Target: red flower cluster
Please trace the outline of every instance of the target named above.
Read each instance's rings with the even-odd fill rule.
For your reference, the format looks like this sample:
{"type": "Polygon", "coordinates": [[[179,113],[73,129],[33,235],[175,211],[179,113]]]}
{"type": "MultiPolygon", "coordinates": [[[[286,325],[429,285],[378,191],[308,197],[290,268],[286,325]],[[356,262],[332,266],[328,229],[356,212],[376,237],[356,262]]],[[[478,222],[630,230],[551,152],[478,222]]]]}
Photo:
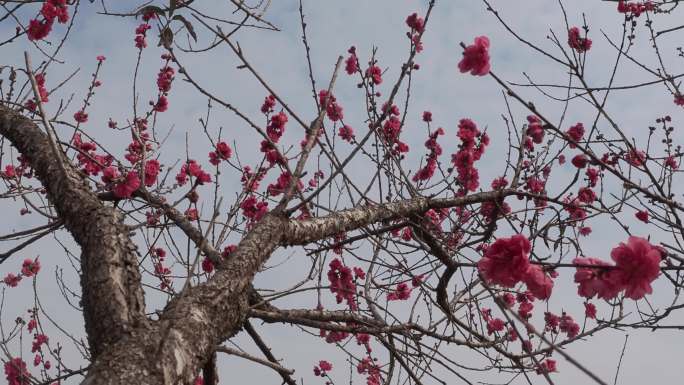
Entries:
{"type": "Polygon", "coordinates": [[[196,177],[197,183],[201,185],[205,183],[211,182],[211,175],[204,171],[201,167],[196,161],[191,159],[185,164],[181,168],[179,172],[176,176],[176,180],[179,185],[184,185],[188,180],[188,176],[196,177]]]}
{"type": "Polygon", "coordinates": [[[73,115],[75,121],[79,123],[86,123],[88,119],[88,114],[84,112],[86,111],[80,110],[73,115]]]}
{"type": "Polygon", "coordinates": [[[675,104],[680,106],[684,106],[684,95],[677,93],[674,98],[674,102],[675,104]]]}
{"type": "Polygon", "coordinates": [[[482,318],[487,324],[487,331],[488,335],[492,335],[496,332],[502,332],[505,328],[505,323],[502,319],[496,318],[491,317],[491,309],[483,308],[481,312],[482,318]]]}
{"type": "Polygon", "coordinates": [[[356,55],[356,48],[353,46],[349,48],[348,53],[350,54],[345,61],[345,71],[346,71],[348,75],[352,75],[356,72],[358,71],[359,67],[358,63],[358,59],[356,55]]]}
{"type": "Polygon", "coordinates": [[[343,119],[343,108],[336,102],[336,98],[332,94],[328,94],[328,90],[319,90],[319,101],[322,107],[320,107],[326,109],[327,115],[330,120],[334,122],[343,119]]]}
{"type": "MultiPolygon", "coordinates": [[[[408,34],[411,40],[415,47],[417,53],[423,51],[423,46],[421,40],[421,34],[424,32],[425,22],[423,18],[419,17],[417,13],[413,13],[406,18],[406,24],[412,29],[408,34]]],[[[416,69],[418,67],[413,67],[416,69]]]]}
{"type": "Polygon", "coordinates": [[[32,343],[32,347],[31,352],[33,353],[37,352],[41,350],[41,346],[48,343],[48,338],[45,334],[39,333],[34,336],[34,339],[32,343]]]}
{"type": "Polygon", "coordinates": [[[84,172],[89,175],[98,175],[103,170],[111,165],[114,158],[110,155],[100,155],[95,152],[97,145],[93,142],[84,142],[81,138],[81,134],[75,134],[71,141],[71,145],[78,150],[78,154],[76,154],[76,158],[83,171],[84,172]]]}
{"type": "Polygon", "coordinates": [[[634,149],[630,151],[625,155],[625,160],[630,164],[633,166],[638,167],[642,166],[646,161],[646,154],[642,151],[634,149]]]}
{"type": "Polygon", "coordinates": [[[4,284],[10,287],[14,287],[18,286],[19,282],[21,281],[22,277],[21,275],[17,276],[12,273],[8,273],[3,280],[4,284]]]}
{"type": "Polygon", "coordinates": [[[260,182],[265,176],[265,170],[261,167],[257,173],[253,173],[250,166],[244,166],[242,174],[241,181],[243,185],[243,190],[247,192],[252,192],[256,191],[259,187],[260,182]]]}
{"type": "Polygon", "coordinates": [[[530,241],[524,236],[519,234],[508,238],[500,238],[487,248],[482,258],[478,263],[478,269],[484,280],[489,284],[497,284],[510,289],[520,282],[525,282],[529,290],[536,298],[545,299],[550,298],[553,282],[550,277],[537,265],[532,265],[529,260],[529,254],[531,250],[530,241]]]}
{"type": "Polygon", "coordinates": [[[459,130],[457,135],[462,142],[457,153],[452,154],[452,162],[456,168],[457,172],[457,179],[461,186],[461,193],[464,194],[468,191],[475,191],[479,186],[479,175],[478,170],[474,167],[474,163],[480,159],[489,143],[489,138],[486,133],[481,133],[474,122],[469,119],[461,119],[458,126],[459,130]],[[479,139],[478,146],[475,139],[479,139]]]}
{"type": "Polygon", "coordinates": [[[29,374],[26,363],[20,358],[13,358],[4,364],[4,369],[8,385],[28,385],[32,382],[29,381],[29,374]]]}
{"type": "MultiPolygon", "coordinates": [[[[288,120],[287,116],[284,112],[280,112],[274,115],[270,118],[270,122],[267,127],[267,135],[273,143],[278,143],[285,130],[285,126],[288,120]]],[[[261,141],[261,152],[265,153],[267,159],[271,165],[276,163],[284,165],[285,161],[276,149],[266,140],[261,141]]]]}
{"type": "Polygon", "coordinates": [[[146,34],[147,30],[151,29],[151,25],[146,22],[141,24],[136,27],[135,33],[136,35],[134,39],[136,47],[141,50],[147,47],[146,36],[146,34]]]}
{"type": "Polygon", "coordinates": [[[66,0],[47,0],[43,5],[40,12],[43,17],[43,20],[34,19],[30,20],[27,30],[27,36],[30,41],[41,40],[48,36],[51,31],[56,18],[60,24],[65,24],[69,19],[68,9],[66,0]]]}
{"type": "Polygon", "coordinates": [[[397,286],[395,290],[387,294],[387,301],[405,300],[409,300],[412,290],[407,283],[402,282],[397,286]]]}
{"type": "Polygon", "coordinates": [[[20,275],[15,275],[9,272],[2,281],[6,285],[10,287],[16,287],[19,283],[23,277],[31,277],[37,274],[40,270],[41,265],[37,257],[35,260],[27,259],[23,261],[20,275]]]}
{"type": "Polygon", "coordinates": [[[409,148],[408,145],[403,142],[399,139],[402,127],[402,123],[398,116],[400,115],[400,111],[396,105],[389,106],[387,103],[382,108],[383,112],[389,114],[389,118],[384,122],[381,133],[384,139],[390,146],[393,146],[393,150],[397,153],[403,153],[408,152],[409,148]]]}
{"type": "Polygon", "coordinates": [[[255,222],[259,221],[268,211],[268,203],[264,201],[257,201],[257,197],[250,195],[242,202],[240,206],[243,211],[243,215],[247,218],[255,222]]]}
{"type": "MultiPolygon", "coordinates": [[[[277,183],[270,184],[267,188],[267,193],[272,196],[277,196],[286,192],[286,190],[289,186],[292,178],[289,172],[286,171],[281,173],[276,182],[277,183]]],[[[297,180],[297,189],[300,190],[304,187],[301,180],[297,180]]]]}
{"type": "Polygon", "coordinates": [[[144,182],[145,186],[149,187],[155,184],[160,170],[160,164],[157,160],[153,159],[145,162],[144,173],[144,182]]]}
{"type": "Polygon", "coordinates": [[[542,124],[542,122],[540,118],[534,115],[527,116],[528,126],[526,133],[527,136],[532,139],[533,142],[537,144],[541,144],[543,140],[544,136],[544,130],[542,124]]]}
{"type": "Polygon", "coordinates": [[[353,280],[352,270],[343,264],[339,259],[335,258],[330,262],[327,276],[330,283],[330,291],[336,295],[336,301],[338,304],[345,300],[351,311],[357,310],[358,306],[356,302],[356,286],[353,280]]]}
{"type": "Polygon", "coordinates": [[[421,34],[424,30],[424,26],[425,20],[421,17],[419,17],[417,13],[413,13],[407,17],[406,22],[407,26],[413,30],[421,34]]]}
{"type": "Polygon", "coordinates": [[[635,213],[635,217],[639,220],[645,223],[648,223],[649,221],[649,213],[646,211],[640,210],[635,213]]]}
{"type": "Polygon", "coordinates": [[[232,150],[227,143],[221,141],[216,144],[216,151],[211,151],[209,154],[210,163],[214,165],[218,165],[221,160],[228,160],[232,155],[232,150]]]}
{"type": "Polygon", "coordinates": [[[147,130],[147,119],[135,118],[135,125],[133,129],[137,129],[138,133],[132,134],[132,141],[127,148],[127,153],[124,157],[132,164],[134,164],[141,160],[144,152],[148,152],[152,150],[152,144],[149,142],[150,136],[147,130]]]}
{"type": "Polygon", "coordinates": [[[332,371],[332,364],[327,361],[323,360],[321,360],[318,365],[314,367],[313,371],[315,376],[319,376],[324,377],[331,369],[332,371]]]}
{"type": "Polygon", "coordinates": [[[618,4],[617,9],[619,13],[627,14],[629,16],[639,17],[643,12],[647,11],[651,11],[655,10],[655,5],[650,1],[627,3],[623,0],[619,0],[618,4]]]}
{"type": "Polygon", "coordinates": [[[169,92],[171,88],[172,82],[174,80],[175,70],[169,66],[165,66],[159,70],[157,78],[157,86],[159,91],[163,93],[169,92]]]}
{"type": "MultiPolygon", "coordinates": [[[[39,74],[36,74],[34,78],[35,78],[38,88],[41,103],[45,103],[49,101],[47,88],[46,90],[45,85],[45,76],[44,72],[39,74]]],[[[37,106],[36,102],[33,98],[28,100],[25,104],[26,108],[31,111],[35,111],[37,106]]]]}
{"type": "Polygon", "coordinates": [[[590,204],[592,203],[596,200],[596,196],[595,192],[591,189],[587,187],[583,187],[579,189],[578,193],[578,197],[579,201],[586,204],[590,204]]]}
{"type": "Polygon", "coordinates": [[[427,155],[426,165],[417,172],[413,177],[413,182],[430,180],[429,179],[433,176],[437,166],[437,157],[442,154],[442,147],[437,142],[437,137],[444,134],[444,130],[440,127],[434,132],[430,134],[428,139],[425,143],[425,147],[431,152],[427,155]]]}
{"type": "Polygon", "coordinates": [[[276,99],[274,95],[270,95],[266,97],[265,97],[264,101],[260,109],[262,113],[267,114],[273,112],[276,103],[276,99]]]}
{"type": "Polygon", "coordinates": [[[366,385],[378,385],[382,384],[381,372],[379,366],[375,362],[375,360],[368,356],[363,358],[357,365],[357,372],[360,374],[367,374],[366,381],[366,385]]]}
{"type": "Polygon", "coordinates": [[[105,184],[109,185],[116,196],[121,199],[130,198],[135,191],[140,187],[141,183],[138,173],[134,170],[128,171],[124,178],[115,167],[111,166],[104,169],[102,179],[105,184]]]}
{"type": "Polygon", "coordinates": [[[596,318],[597,310],[595,305],[591,303],[587,302],[586,304],[585,302],[585,315],[587,318],[594,319],[596,318]]]}
{"type": "Polygon", "coordinates": [[[41,265],[37,258],[35,260],[27,259],[24,260],[22,264],[22,268],[21,273],[26,277],[30,277],[37,274],[40,270],[41,265]]]}
{"type": "Polygon", "coordinates": [[[538,368],[536,369],[536,373],[539,374],[545,373],[556,372],[557,370],[557,365],[555,360],[551,359],[547,359],[540,363],[538,368]]]}
{"type": "Polygon", "coordinates": [[[598,294],[598,298],[609,299],[615,298],[624,289],[626,297],[637,300],[652,292],[651,284],[660,274],[661,251],[643,238],[631,236],[626,243],[621,243],[611,251],[611,257],[616,264],[612,265],[598,259],[581,257],[573,259],[573,263],[583,266],[578,267],[574,277],[575,282],[579,284],[578,293],[581,297],[591,298],[598,294]]]}
{"type": "Polygon", "coordinates": [[[171,271],[168,267],[164,266],[164,262],[166,255],[165,249],[159,248],[154,248],[150,250],[150,255],[152,256],[154,267],[154,273],[160,281],[160,285],[161,289],[167,289],[171,287],[171,282],[169,278],[171,271]]]}
{"type": "Polygon", "coordinates": [[[568,45],[572,48],[578,52],[585,52],[590,50],[592,44],[592,40],[587,38],[581,38],[580,31],[578,27],[572,27],[568,32],[568,45]]]}
{"type": "Polygon", "coordinates": [[[374,85],[379,85],[382,83],[382,72],[381,68],[375,65],[371,65],[366,71],[366,77],[371,79],[374,85]]]}
{"type": "Polygon", "coordinates": [[[351,126],[347,125],[343,125],[343,126],[339,128],[338,135],[341,138],[346,141],[350,143],[354,140],[355,137],[353,128],[351,126]]]}
{"type": "Polygon", "coordinates": [[[488,51],[490,44],[489,39],[485,36],[480,36],[475,38],[474,42],[475,43],[466,47],[463,53],[463,59],[459,62],[458,67],[461,73],[470,72],[472,75],[481,76],[488,74],[490,69],[490,57],[488,51]]]}
{"type": "Polygon", "coordinates": [[[576,148],[576,144],[572,142],[579,142],[582,138],[585,132],[584,125],[580,122],[575,125],[570,127],[566,132],[567,137],[574,141],[569,143],[569,147],[573,149],[576,148]]]}

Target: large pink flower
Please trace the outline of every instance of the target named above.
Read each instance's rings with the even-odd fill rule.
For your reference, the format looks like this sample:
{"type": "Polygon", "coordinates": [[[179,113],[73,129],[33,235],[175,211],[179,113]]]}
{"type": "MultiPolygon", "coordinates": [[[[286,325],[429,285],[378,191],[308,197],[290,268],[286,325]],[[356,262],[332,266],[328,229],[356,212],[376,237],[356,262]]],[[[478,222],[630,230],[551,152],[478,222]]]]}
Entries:
{"type": "Polygon", "coordinates": [[[578,289],[578,294],[583,297],[587,298],[591,298],[597,295],[599,298],[608,299],[614,298],[622,288],[616,280],[614,273],[614,269],[612,265],[599,259],[588,257],[578,257],[572,261],[574,264],[586,266],[587,267],[578,267],[574,277],[574,281],[579,284],[578,289]]]}
{"type": "Polygon", "coordinates": [[[478,264],[478,270],[488,284],[497,284],[506,287],[512,287],[525,278],[530,265],[528,256],[531,249],[530,241],[523,235],[518,234],[508,238],[501,238],[497,240],[489,246],[483,257],[478,264]]]}
{"type": "Polygon", "coordinates": [[[490,69],[490,58],[488,50],[490,44],[489,39],[485,36],[480,36],[475,38],[474,44],[468,46],[464,49],[463,58],[458,65],[460,72],[464,73],[469,71],[473,75],[482,76],[488,74],[490,69]]]}
{"type": "Polygon", "coordinates": [[[544,300],[549,298],[551,294],[553,286],[553,281],[543,270],[540,265],[530,265],[525,275],[524,281],[529,291],[537,298],[541,300],[544,300]]]}
{"type": "Polygon", "coordinates": [[[651,283],[660,275],[660,269],[661,253],[659,249],[651,244],[645,239],[640,237],[630,236],[627,243],[621,243],[611,251],[611,258],[615,261],[617,268],[614,273],[615,279],[625,290],[625,295],[629,298],[637,300],[642,298],[647,294],[651,294],[652,290],[651,283]]]}

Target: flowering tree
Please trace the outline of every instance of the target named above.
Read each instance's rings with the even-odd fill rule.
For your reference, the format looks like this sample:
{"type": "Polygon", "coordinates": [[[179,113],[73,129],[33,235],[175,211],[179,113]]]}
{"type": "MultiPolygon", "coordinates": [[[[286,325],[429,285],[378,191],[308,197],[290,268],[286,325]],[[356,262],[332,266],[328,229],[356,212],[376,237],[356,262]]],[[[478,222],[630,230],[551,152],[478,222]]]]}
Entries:
{"type": "Polygon", "coordinates": [[[2,306],[2,357],[8,384],[217,384],[222,356],[248,360],[276,373],[284,383],[431,383],[477,383],[485,372],[497,373],[501,382],[553,382],[561,363],[583,372],[585,382],[608,383],[565,348],[609,330],[682,328],[669,322],[684,305],[679,297],[684,266],[684,203],[677,191],[681,153],[672,119],[684,106],[680,77],[669,67],[684,57],[682,50],[660,45],[683,28],[666,24],[678,19],[678,0],[603,2],[622,18],[620,40],[590,33],[590,19],[574,26],[581,12],[558,1],[565,28],[549,31],[550,49],[523,35],[487,0],[481,3],[496,27],[502,27],[526,48],[530,60],[545,59],[568,80],[566,84],[508,81],[497,75],[496,43],[484,29],[462,38],[462,50],[451,52],[450,76],[497,84],[508,108],[486,123],[463,116],[438,116],[411,103],[431,18],[441,11],[439,1],[419,3],[395,38],[406,40],[406,55],[401,63],[383,63],[378,48],[368,53],[330,41],[343,52],[321,83],[311,59],[305,10],[299,2],[302,61],[310,82],[295,92],[312,96],[309,116],[296,109],[255,65],[237,38],[260,31],[284,34],[269,18],[271,1],[232,1],[220,16],[191,0],[139,6],[59,0],[35,1],[0,1],[4,11],[0,50],[20,46],[25,55],[0,64],[0,124],[4,212],[26,226],[3,235],[4,298],[24,297],[29,309],[2,306]],[[129,27],[133,94],[119,102],[132,105],[125,117],[94,116],[108,55],[92,57],[93,72],[82,100],[64,93],[73,79],[52,77],[53,67],[70,65],[63,51],[71,42],[83,8],[129,27]],[[260,100],[230,100],[200,79],[201,62],[228,50],[238,62],[236,73],[252,76],[263,90],[260,100]],[[673,101],[650,112],[655,124],[637,135],[627,130],[606,102],[614,93],[639,93],[644,87],[657,87],[673,101]],[[272,346],[260,329],[272,326],[296,329],[321,345],[339,346],[338,358],[324,357],[297,371],[289,366],[286,347],[272,346]],[[180,87],[208,105],[198,134],[177,133],[165,117],[174,107],[174,91],[180,87]],[[72,273],[57,269],[58,300],[82,313],[85,327],[71,330],[43,305],[51,295],[40,289],[47,259],[72,273]],[[614,55],[607,77],[597,78],[588,64],[600,38],[614,55]],[[625,61],[636,65],[652,79],[643,83],[616,85],[614,77],[625,61]],[[225,132],[211,120],[218,108],[240,119],[242,128],[225,132]],[[644,36],[655,62],[633,54],[637,36],[644,36]],[[612,226],[609,246],[593,247],[591,238],[612,226]],[[54,245],[40,257],[25,254],[36,243],[54,245]],[[354,93],[357,106],[342,106],[341,93],[354,93]],[[142,64],[146,57],[158,63],[151,73],[142,64]],[[563,286],[573,294],[555,302],[563,286]],[[273,271],[281,280],[258,280],[273,271]],[[582,305],[583,312],[570,312],[571,303],[582,305]],[[408,141],[418,131],[425,143],[408,141]],[[63,353],[69,344],[80,355],[63,353]],[[354,107],[363,112],[345,120],[354,107]]]}

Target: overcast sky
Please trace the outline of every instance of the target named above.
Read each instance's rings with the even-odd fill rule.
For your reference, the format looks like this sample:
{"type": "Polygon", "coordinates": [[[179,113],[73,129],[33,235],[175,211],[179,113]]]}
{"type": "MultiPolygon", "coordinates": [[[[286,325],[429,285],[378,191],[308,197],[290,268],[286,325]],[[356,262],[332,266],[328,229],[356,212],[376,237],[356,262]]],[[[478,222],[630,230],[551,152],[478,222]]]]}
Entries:
{"type": "MultiPolygon", "coordinates": [[[[492,70],[507,81],[525,82],[524,72],[536,81],[562,84],[567,80],[563,68],[525,46],[508,33],[480,0],[438,0],[423,41],[426,50],[416,58],[421,67],[415,74],[407,123],[401,138],[417,150],[410,156],[419,159],[426,133],[420,122],[421,111],[432,110],[436,126],[443,126],[451,136],[441,140],[448,154],[456,148],[455,131],[458,120],[467,116],[489,131],[493,145],[480,167],[484,186],[502,171],[501,155],[506,147],[506,132],[501,115],[507,112],[500,88],[492,79],[460,74],[456,66],[461,56],[460,42],[470,43],[475,36],[486,35],[491,40],[492,70]]],[[[54,63],[48,73],[49,89],[76,69],[81,69],[65,89],[52,97],[47,111],[54,111],[60,98],[75,97],[65,117],[69,119],[84,96],[98,54],[108,57],[101,71],[102,84],[89,110],[91,118],[84,129],[118,154],[123,154],[129,137],[106,127],[110,117],[123,123],[131,117],[132,74],[137,54],[133,41],[136,20],[95,14],[102,9],[86,0],[81,5],[74,29],[59,58],[66,64],[54,63]]],[[[356,46],[362,64],[376,46],[380,66],[387,69],[385,88],[392,84],[407,50],[405,19],[411,12],[425,13],[426,0],[304,0],[315,77],[320,89],[328,82],[338,55],[345,55],[349,46],[356,46]]],[[[297,0],[274,0],[265,17],[282,31],[245,29],[236,37],[251,63],[287,103],[305,119],[312,120],[315,112],[302,44],[297,0]]],[[[618,384],[673,384],[682,382],[681,356],[684,337],[679,332],[630,332],[618,384]]],[[[177,52],[190,73],[202,85],[256,120],[262,119],[257,110],[267,93],[247,71],[235,69],[238,61],[225,45],[208,53],[190,55],[177,52]]],[[[207,100],[177,77],[170,95],[170,108],[157,122],[160,132],[170,133],[160,159],[168,167],[186,156],[186,138],[190,155],[206,163],[208,142],[197,119],[206,116],[207,100]]],[[[43,268],[37,282],[42,303],[55,320],[78,338],[84,337],[81,314],[66,304],[54,281],[62,266],[66,282],[78,292],[77,278],[62,248],[51,238],[40,241],[0,266],[1,275],[17,271],[24,257],[40,256],[43,268]]],[[[617,13],[615,3],[596,0],[568,0],[565,5],[571,25],[581,25],[585,15],[594,45],[587,59],[587,78],[595,87],[605,86],[617,54],[601,33],[616,41],[621,38],[623,17],[617,13]]],[[[307,385],[324,382],[311,376],[311,367],[320,359],[328,359],[336,365],[333,374],[337,384],[347,383],[349,372],[336,349],[287,325],[258,327],[285,367],[294,368],[307,385]]],[[[547,37],[554,31],[562,42],[566,39],[565,24],[557,0],[492,0],[500,15],[524,38],[560,56],[547,37]]],[[[672,102],[672,96],[660,85],[633,91],[616,93],[605,106],[627,133],[640,141],[656,118],[669,113],[677,123],[684,115],[672,102]]],[[[609,330],[572,346],[567,351],[605,380],[612,383],[626,333],[609,330]]],[[[228,111],[214,106],[209,124],[213,136],[222,128],[222,135],[233,143],[244,165],[258,161],[258,135],[228,111]]],[[[275,373],[234,357],[220,357],[221,383],[277,384],[275,373]]],[[[356,87],[356,80],[342,74],[334,92],[345,109],[345,120],[363,133],[363,95],[356,87]]],[[[143,105],[156,96],[156,75],[162,61],[152,33],[139,70],[139,99],[143,105]]],[[[19,288],[7,289],[1,324],[7,329],[32,305],[31,286],[25,281],[19,288]]],[[[607,260],[610,248],[627,237],[607,221],[594,223],[594,232],[584,249],[607,260]]],[[[557,314],[563,310],[582,315],[582,301],[576,296],[571,274],[564,274],[548,307],[557,314]]],[[[256,285],[286,287],[302,277],[306,263],[292,260],[286,267],[259,274],[256,285]]],[[[0,64],[23,66],[23,51],[28,50],[36,64],[43,60],[39,51],[22,38],[16,43],[0,47],[0,64]]],[[[18,216],[19,205],[4,209],[3,233],[24,229],[42,222],[32,216],[18,216]]],[[[624,61],[616,75],[616,85],[627,85],[654,79],[636,66],[624,61]]],[[[550,101],[530,87],[520,91],[557,122],[564,104],[550,101]]],[[[590,383],[589,379],[558,356],[560,372],[552,376],[557,384],[590,383]]],[[[681,57],[677,63],[674,48],[681,43],[681,34],[661,40],[667,64],[674,73],[684,72],[681,57]]],[[[631,52],[648,65],[656,62],[641,26],[631,52]]],[[[568,109],[566,123],[591,122],[596,113],[578,101],[568,109]]],[[[199,2],[208,14],[229,17],[232,10],[224,1],[199,2]]],[[[511,376],[473,372],[466,376],[473,381],[504,383],[511,376]]],[[[221,180],[223,195],[231,200],[240,187],[235,176],[221,180]]],[[[454,349],[454,360],[467,363],[478,362],[469,351],[454,349]]],[[[14,34],[15,23],[10,19],[0,22],[0,38],[14,34]]],[[[660,30],[677,25],[676,12],[659,20],[660,30]]],[[[135,2],[126,1],[112,5],[116,11],[130,11],[135,2]]],[[[362,179],[365,174],[363,163],[354,165],[352,174],[362,179]]],[[[74,350],[65,342],[65,358],[78,362],[74,350]]],[[[524,121],[525,110],[513,107],[518,123],[524,121]]],[[[638,235],[649,236],[648,230],[630,222],[638,235]]],[[[286,143],[297,145],[301,135],[285,136],[286,143]]],[[[194,24],[206,44],[208,35],[198,23],[194,24]]],[[[73,247],[70,237],[60,233],[60,240],[73,247]]],[[[533,383],[545,383],[542,377],[532,376],[533,383]]],[[[291,255],[278,255],[272,265],[291,255]]],[[[363,377],[353,376],[354,383],[364,383],[363,377]]],[[[293,300],[290,305],[315,306],[293,300]]],[[[246,342],[243,347],[255,353],[253,346],[246,342]]],[[[58,25],[54,33],[63,33],[64,26],[58,25]]],[[[448,383],[459,383],[453,375],[448,383]]],[[[525,383],[520,377],[511,383],[525,383]]],[[[29,14],[18,14],[26,21],[29,14]]]]}

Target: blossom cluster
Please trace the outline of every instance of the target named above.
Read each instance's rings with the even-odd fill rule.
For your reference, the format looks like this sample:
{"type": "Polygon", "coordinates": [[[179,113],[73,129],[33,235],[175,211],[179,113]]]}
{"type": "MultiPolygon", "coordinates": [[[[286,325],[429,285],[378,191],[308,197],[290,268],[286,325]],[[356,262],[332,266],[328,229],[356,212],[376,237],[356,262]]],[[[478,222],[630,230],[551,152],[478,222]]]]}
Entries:
{"type": "Polygon", "coordinates": [[[27,36],[30,41],[33,41],[45,39],[50,33],[54,24],[55,19],[61,24],[67,23],[69,19],[68,5],[66,0],[48,0],[43,3],[40,13],[43,17],[43,20],[34,19],[30,20],[28,28],[26,30],[27,36]]]}
{"type": "Polygon", "coordinates": [[[480,131],[472,120],[468,119],[461,119],[458,126],[459,128],[457,135],[461,141],[458,152],[452,154],[452,162],[456,169],[457,173],[457,180],[461,187],[460,193],[464,195],[469,191],[476,191],[479,186],[479,171],[474,167],[474,163],[480,159],[489,143],[490,140],[488,135],[480,131]]]}
{"type": "Polygon", "coordinates": [[[20,273],[16,275],[12,273],[8,273],[3,279],[3,283],[9,287],[16,287],[23,278],[29,278],[38,274],[39,270],[40,272],[41,265],[37,257],[33,260],[28,258],[23,261],[22,266],[20,273]]]}

